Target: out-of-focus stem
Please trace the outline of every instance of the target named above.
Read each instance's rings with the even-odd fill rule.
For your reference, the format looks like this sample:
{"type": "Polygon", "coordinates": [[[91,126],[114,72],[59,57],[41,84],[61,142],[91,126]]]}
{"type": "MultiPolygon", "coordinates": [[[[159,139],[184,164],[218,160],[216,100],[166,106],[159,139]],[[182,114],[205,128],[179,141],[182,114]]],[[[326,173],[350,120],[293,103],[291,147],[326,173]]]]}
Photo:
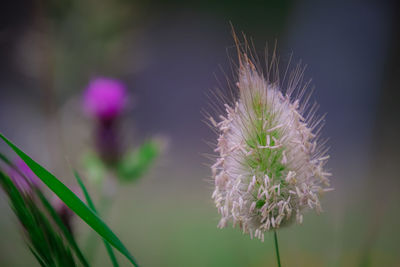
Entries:
{"type": "MultiPolygon", "coordinates": [[[[113,188],[111,189],[107,187],[111,187],[116,186],[112,183],[115,182],[114,176],[108,179],[104,179],[101,185],[100,191],[101,193],[98,208],[98,215],[104,218],[106,217],[110,209],[115,193],[115,189],[113,188]]],[[[88,236],[86,244],[86,253],[88,261],[92,262],[94,256],[97,250],[99,243],[98,241],[102,239],[97,236],[96,232],[91,231],[88,236]]]]}

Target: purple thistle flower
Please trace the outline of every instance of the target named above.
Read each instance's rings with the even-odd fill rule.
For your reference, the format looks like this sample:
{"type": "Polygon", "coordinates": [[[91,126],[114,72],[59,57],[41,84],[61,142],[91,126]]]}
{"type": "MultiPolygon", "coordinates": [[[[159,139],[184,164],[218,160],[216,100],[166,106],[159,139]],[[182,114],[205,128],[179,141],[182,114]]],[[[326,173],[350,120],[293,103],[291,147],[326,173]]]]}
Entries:
{"type": "Polygon", "coordinates": [[[18,158],[14,163],[16,168],[19,170],[14,169],[10,169],[9,171],[9,175],[12,180],[17,187],[18,188],[22,191],[25,192],[30,192],[33,186],[34,187],[38,187],[39,185],[39,180],[37,177],[28,166],[22,159],[18,158]]]}
{"type": "Polygon", "coordinates": [[[97,119],[101,121],[111,121],[120,116],[126,104],[127,100],[127,96],[126,89],[125,85],[121,82],[115,79],[108,78],[102,77],[98,77],[91,80],[84,94],[84,101],[83,106],[85,111],[88,115],[97,119]]]}

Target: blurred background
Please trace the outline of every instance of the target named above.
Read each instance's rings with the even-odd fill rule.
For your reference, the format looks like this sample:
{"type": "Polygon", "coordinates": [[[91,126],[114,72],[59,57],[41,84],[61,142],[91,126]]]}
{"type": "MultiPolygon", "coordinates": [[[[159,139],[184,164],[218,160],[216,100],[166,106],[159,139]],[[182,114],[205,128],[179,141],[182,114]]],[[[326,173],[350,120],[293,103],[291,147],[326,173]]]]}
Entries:
{"type": "MultiPolygon", "coordinates": [[[[279,235],[282,262],[284,266],[400,266],[400,193],[399,167],[400,161],[400,113],[398,109],[400,86],[400,13],[396,1],[329,1],[307,0],[196,1],[63,0],[3,1],[0,11],[0,131],[71,187],[75,186],[70,165],[80,168],[83,154],[90,148],[93,123],[84,116],[81,103],[82,93],[91,78],[99,75],[120,79],[128,86],[131,106],[123,118],[123,135],[129,144],[137,144],[150,136],[161,135],[169,140],[168,148],[151,171],[137,183],[120,186],[111,211],[105,219],[143,266],[275,266],[275,259],[272,235],[267,234],[264,244],[241,234],[237,229],[216,229],[219,216],[211,198],[213,188],[208,160],[202,155],[213,151],[206,143],[216,137],[203,121],[201,110],[208,108],[207,92],[218,87],[224,90],[226,73],[231,73],[230,57],[234,52],[230,21],[238,32],[253,38],[256,49],[262,57],[266,43],[273,44],[276,40],[283,63],[293,51],[295,62],[300,60],[308,65],[305,76],[312,79],[316,89],[314,96],[321,106],[319,114],[328,113],[323,135],[329,138],[331,161],[327,164],[333,173],[332,184],[335,189],[323,199],[324,214],[306,214],[303,224],[281,229],[279,235]]],[[[16,219],[1,192],[0,211],[0,266],[36,266],[36,262],[25,245],[16,219]]],[[[99,246],[94,266],[110,266],[104,248],[99,246]]],[[[85,240],[89,228],[77,218],[75,224],[78,239],[85,240]]],[[[8,155],[13,155],[2,142],[0,149],[8,155]]],[[[129,265],[122,256],[117,255],[124,267],[129,265]]]]}

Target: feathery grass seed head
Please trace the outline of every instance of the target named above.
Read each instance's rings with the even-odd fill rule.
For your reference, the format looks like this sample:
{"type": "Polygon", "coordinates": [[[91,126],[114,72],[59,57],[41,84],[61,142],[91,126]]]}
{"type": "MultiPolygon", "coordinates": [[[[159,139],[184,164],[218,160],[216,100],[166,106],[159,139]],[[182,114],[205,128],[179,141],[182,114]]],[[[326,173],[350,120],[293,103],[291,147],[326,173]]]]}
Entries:
{"type": "Polygon", "coordinates": [[[305,94],[306,86],[301,85],[303,70],[299,66],[291,73],[284,89],[278,75],[270,79],[271,68],[277,74],[278,65],[275,54],[265,76],[254,64],[255,60],[249,59],[238,45],[239,55],[238,80],[236,85],[238,90],[238,97],[231,103],[224,103],[225,114],[221,114],[217,119],[209,117],[219,136],[215,150],[218,154],[216,160],[211,169],[215,187],[212,197],[221,216],[219,228],[226,227],[229,221],[233,221],[233,226],[238,225],[244,232],[263,240],[265,231],[277,229],[295,221],[302,223],[304,209],[321,211],[320,196],[324,191],[330,191],[328,178],[330,174],[323,168],[328,158],[324,144],[319,137],[319,131],[322,126],[322,119],[315,116],[317,105],[308,105],[309,94],[305,94]]]}

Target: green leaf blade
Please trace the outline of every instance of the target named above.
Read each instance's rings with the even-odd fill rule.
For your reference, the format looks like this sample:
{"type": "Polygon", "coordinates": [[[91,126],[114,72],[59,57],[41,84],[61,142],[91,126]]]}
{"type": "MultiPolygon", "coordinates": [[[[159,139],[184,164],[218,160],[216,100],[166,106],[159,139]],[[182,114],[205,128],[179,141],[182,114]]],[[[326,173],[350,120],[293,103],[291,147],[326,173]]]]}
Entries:
{"type": "Polygon", "coordinates": [[[5,136],[0,133],[0,137],[18,155],[42,181],[52,191],[73,211],[94,230],[102,237],[123,254],[134,266],[138,266],[134,258],[120,240],[102,220],[98,217],[94,211],[87,206],[67,187],[52,174],[32,159],[9,140],[5,136]]]}
{"type": "MultiPolygon", "coordinates": [[[[85,186],[77,171],[74,171],[74,174],[77,181],[81,189],[84,194],[86,201],[87,202],[89,207],[96,213],[97,213],[97,211],[93,202],[90,196],[88,191],[85,186]]],[[[119,267],[119,265],[115,255],[109,243],[103,238],[103,241],[110,258],[112,263],[114,267],[119,267]]]]}
{"type": "MultiPolygon", "coordinates": [[[[79,248],[71,232],[67,228],[64,224],[59,216],[47,199],[39,189],[35,188],[35,192],[41,201],[43,205],[59,228],[63,233],[66,239],[74,250],[78,258],[81,262],[84,267],[90,267],[86,259],[79,248]]],[[[28,179],[8,158],[4,155],[0,153],[0,159],[10,167],[19,173],[24,179],[28,179]]],[[[31,248],[29,249],[34,253],[31,248]]],[[[37,258],[36,254],[33,255],[37,258]]],[[[39,259],[38,260],[40,263],[39,259]]]]}

